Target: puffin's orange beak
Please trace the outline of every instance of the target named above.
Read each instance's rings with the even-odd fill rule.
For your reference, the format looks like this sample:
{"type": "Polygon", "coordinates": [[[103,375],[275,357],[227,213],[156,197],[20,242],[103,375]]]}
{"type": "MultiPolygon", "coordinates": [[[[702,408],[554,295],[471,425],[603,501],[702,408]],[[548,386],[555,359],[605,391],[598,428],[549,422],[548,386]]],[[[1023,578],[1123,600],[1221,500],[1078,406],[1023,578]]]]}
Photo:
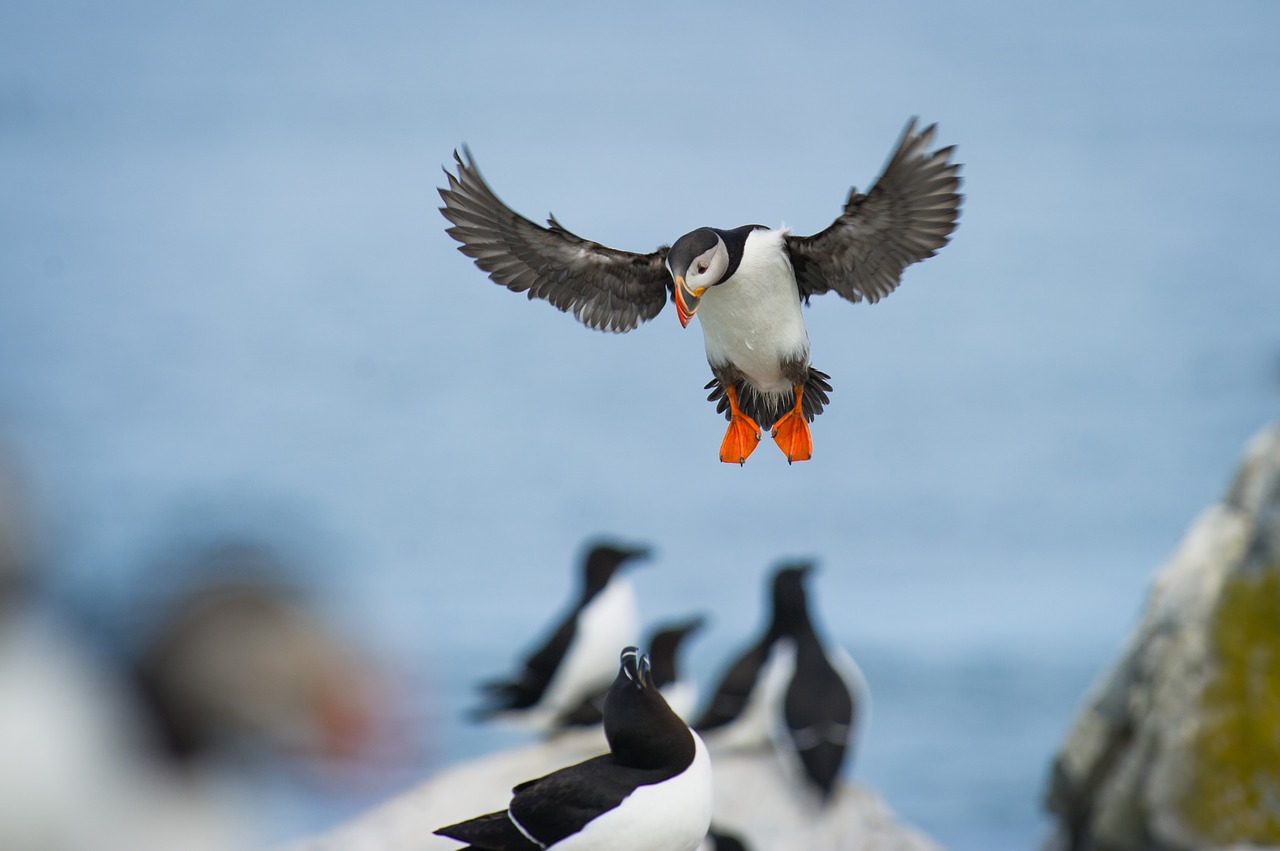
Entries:
{"type": "Polygon", "coordinates": [[[701,298],[705,291],[705,287],[699,287],[695,290],[688,289],[683,276],[676,275],[674,279],[674,292],[678,317],[682,327],[686,327],[697,309],[701,298]]]}

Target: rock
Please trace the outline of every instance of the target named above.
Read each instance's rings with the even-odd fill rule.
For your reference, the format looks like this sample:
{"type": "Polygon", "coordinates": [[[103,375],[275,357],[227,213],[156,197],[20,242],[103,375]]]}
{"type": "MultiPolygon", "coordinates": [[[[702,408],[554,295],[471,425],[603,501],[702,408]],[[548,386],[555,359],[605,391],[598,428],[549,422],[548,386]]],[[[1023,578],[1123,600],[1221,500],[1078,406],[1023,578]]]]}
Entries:
{"type": "MultiPolygon", "coordinates": [[[[780,759],[769,749],[749,753],[713,755],[715,810],[712,827],[741,836],[748,851],[939,851],[940,847],[919,831],[901,823],[875,792],[857,784],[844,784],[821,811],[802,784],[791,781],[780,759]]],[[[448,769],[406,793],[331,833],[300,843],[290,851],[455,851],[461,847],[457,842],[432,835],[432,830],[476,815],[505,808],[513,785],[605,751],[602,733],[597,729],[564,734],[551,740],[483,757],[448,769]]]]}
{"type": "Polygon", "coordinates": [[[1050,847],[1080,851],[1178,851],[1182,849],[1280,847],[1280,427],[1279,423],[1251,440],[1235,479],[1222,502],[1206,509],[1195,521],[1173,556],[1156,576],[1145,611],[1123,656],[1092,690],[1052,768],[1045,804],[1057,820],[1050,847]]]}

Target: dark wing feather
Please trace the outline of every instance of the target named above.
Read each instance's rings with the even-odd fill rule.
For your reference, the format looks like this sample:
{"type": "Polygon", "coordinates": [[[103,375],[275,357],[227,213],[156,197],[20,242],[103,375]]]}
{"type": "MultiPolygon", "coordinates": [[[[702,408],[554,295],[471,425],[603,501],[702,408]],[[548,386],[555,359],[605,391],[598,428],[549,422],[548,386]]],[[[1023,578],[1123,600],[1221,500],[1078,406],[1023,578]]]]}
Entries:
{"type": "Polygon", "coordinates": [[[515,213],[501,201],[483,179],[468,150],[464,147],[465,160],[454,151],[458,175],[447,172],[449,187],[438,189],[445,205],[439,209],[453,225],[446,232],[461,244],[458,249],[469,257],[496,282],[516,292],[527,292],[529,298],[545,299],[562,311],[570,312],[590,328],[619,332],[628,331],[658,314],[668,298],[672,282],[665,265],[665,247],[645,255],[613,249],[579,237],[564,228],[551,216],[546,229],[515,213]]]}
{"type": "Polygon", "coordinates": [[[524,782],[514,787],[509,811],[530,834],[548,847],[583,829],[587,823],[617,806],[640,785],[656,782],[664,778],[661,770],[645,770],[619,766],[606,754],[559,770],[538,779],[524,782]]]}
{"type": "Polygon", "coordinates": [[[851,301],[875,302],[897,288],[905,267],[930,256],[947,243],[956,226],[961,199],[959,165],[950,161],[953,146],[930,152],[936,124],[917,132],[912,118],[880,178],[865,195],[851,189],[844,211],[828,228],[812,236],[787,236],[788,248],[803,299],[832,290],[851,301]]]}
{"type": "Polygon", "coordinates": [[[692,727],[699,732],[709,731],[725,725],[737,718],[744,709],[755,686],[760,671],[768,658],[771,640],[767,639],[744,651],[731,665],[713,693],[712,702],[692,727]]]}
{"type": "Polygon", "coordinates": [[[486,851],[540,851],[539,846],[525,837],[510,819],[506,810],[484,815],[459,823],[434,830],[435,835],[444,836],[468,843],[468,849],[482,849],[486,851]]]}
{"type": "Polygon", "coordinates": [[[559,666],[576,631],[576,613],[570,613],[560,623],[547,641],[526,659],[518,677],[508,680],[489,681],[481,685],[481,689],[486,695],[488,705],[472,712],[479,721],[502,711],[528,709],[539,702],[559,666]]]}

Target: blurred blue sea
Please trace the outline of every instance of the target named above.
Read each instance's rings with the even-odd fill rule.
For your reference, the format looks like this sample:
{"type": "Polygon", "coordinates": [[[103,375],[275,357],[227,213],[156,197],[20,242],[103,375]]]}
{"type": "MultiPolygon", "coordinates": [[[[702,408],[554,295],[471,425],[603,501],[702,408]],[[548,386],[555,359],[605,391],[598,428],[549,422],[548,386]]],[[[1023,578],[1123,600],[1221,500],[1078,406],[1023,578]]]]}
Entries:
{"type": "MultiPolygon", "coordinates": [[[[1049,762],[1086,687],[1115,655],[1141,607],[1148,579],[1198,510],[1220,494],[1244,440],[1280,411],[1280,292],[1275,271],[1280,6],[1264,0],[1226,4],[1089,2],[1045,8],[1011,2],[886,4],[424,4],[14,3],[0,12],[0,437],[29,481],[47,584],[69,605],[121,626],[137,618],[138,591],[162,580],[147,565],[174,543],[231,533],[264,539],[296,557],[336,617],[401,670],[427,750],[402,779],[519,739],[464,724],[475,680],[504,672],[564,604],[583,539],[608,532],[658,549],[635,579],[649,620],[706,610],[714,623],[690,650],[704,683],[758,622],[765,571],[782,556],[814,556],[820,618],[864,666],[875,700],[871,725],[851,776],[878,788],[897,811],[954,850],[1028,849],[1044,834],[1038,802],[1049,762]],[[504,200],[534,219],[552,209],[570,230],[616,247],[647,251],[699,225],[786,224],[805,234],[827,226],[852,185],[869,186],[909,116],[935,121],[964,166],[966,200],[955,241],[876,307],[817,298],[807,316],[816,365],[833,376],[832,404],[814,426],[815,460],[791,467],[767,444],[741,470],[714,460],[724,425],[700,389],[708,378],[700,335],[667,313],[628,336],[601,335],[491,284],[446,238],[435,191],[453,149],[465,141],[504,200]]],[[[393,788],[361,800],[295,799],[280,818],[282,835],[321,829],[393,788]]]]}

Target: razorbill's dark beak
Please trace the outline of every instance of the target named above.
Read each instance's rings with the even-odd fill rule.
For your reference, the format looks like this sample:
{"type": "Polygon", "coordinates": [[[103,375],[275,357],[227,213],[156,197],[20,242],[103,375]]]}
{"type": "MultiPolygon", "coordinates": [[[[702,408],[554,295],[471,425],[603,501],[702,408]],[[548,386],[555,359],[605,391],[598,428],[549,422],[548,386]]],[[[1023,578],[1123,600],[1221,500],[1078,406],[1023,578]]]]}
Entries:
{"type": "Polygon", "coordinates": [[[653,683],[648,654],[642,654],[635,646],[629,646],[622,651],[620,658],[623,674],[638,688],[643,689],[649,687],[653,687],[653,683]]]}
{"type": "Polygon", "coordinates": [[[686,327],[697,309],[701,298],[705,291],[705,287],[699,287],[694,290],[688,288],[682,274],[674,277],[674,291],[678,317],[682,327],[686,327]]]}

